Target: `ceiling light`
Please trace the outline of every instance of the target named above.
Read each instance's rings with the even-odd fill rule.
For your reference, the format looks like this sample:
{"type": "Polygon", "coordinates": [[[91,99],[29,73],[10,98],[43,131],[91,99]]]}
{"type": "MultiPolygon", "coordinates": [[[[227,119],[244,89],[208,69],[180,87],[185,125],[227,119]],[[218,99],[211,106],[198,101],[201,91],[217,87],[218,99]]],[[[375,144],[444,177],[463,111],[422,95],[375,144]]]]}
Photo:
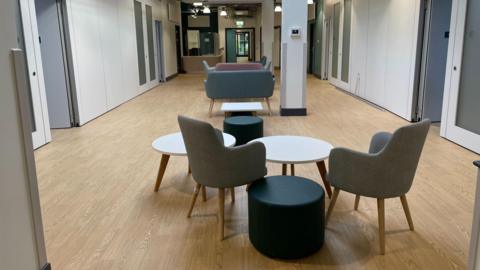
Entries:
{"type": "Polygon", "coordinates": [[[274,11],[277,12],[282,12],[282,7],[279,5],[275,6],[275,7],[274,11]]]}
{"type": "Polygon", "coordinates": [[[224,10],[223,9],[220,13],[220,16],[227,16],[227,12],[224,10]]]}
{"type": "Polygon", "coordinates": [[[209,7],[205,6],[203,10],[203,13],[206,14],[210,14],[211,13],[211,9],[210,11],[209,7]]]}
{"type": "Polygon", "coordinates": [[[198,7],[199,6],[203,6],[203,3],[201,2],[195,2],[194,1],[193,6],[198,7]]]}
{"type": "Polygon", "coordinates": [[[308,0],[307,3],[310,4],[314,4],[314,1],[312,0],[308,0]]]}

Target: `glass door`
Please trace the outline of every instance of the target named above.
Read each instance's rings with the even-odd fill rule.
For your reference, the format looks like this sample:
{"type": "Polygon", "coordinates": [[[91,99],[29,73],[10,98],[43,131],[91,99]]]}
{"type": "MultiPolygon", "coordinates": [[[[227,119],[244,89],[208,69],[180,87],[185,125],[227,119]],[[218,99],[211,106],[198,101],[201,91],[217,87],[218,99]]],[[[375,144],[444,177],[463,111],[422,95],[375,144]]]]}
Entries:
{"type": "Polygon", "coordinates": [[[463,0],[457,2],[453,10],[454,16],[451,23],[456,27],[454,30],[454,36],[450,43],[451,51],[447,66],[446,90],[444,100],[444,113],[442,123],[441,135],[475,152],[480,153],[480,78],[478,74],[478,63],[480,63],[480,2],[471,0],[463,0]]]}
{"type": "Polygon", "coordinates": [[[349,77],[350,55],[350,45],[351,23],[352,0],[341,0],[334,3],[332,7],[330,29],[330,40],[329,53],[330,57],[329,66],[329,82],[340,88],[349,91],[349,77]]]}

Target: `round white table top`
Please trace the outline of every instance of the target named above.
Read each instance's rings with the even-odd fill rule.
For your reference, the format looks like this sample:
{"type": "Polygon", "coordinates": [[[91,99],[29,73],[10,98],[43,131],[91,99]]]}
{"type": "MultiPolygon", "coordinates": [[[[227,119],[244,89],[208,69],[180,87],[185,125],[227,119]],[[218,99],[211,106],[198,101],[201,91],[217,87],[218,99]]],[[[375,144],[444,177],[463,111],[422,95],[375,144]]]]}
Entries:
{"type": "MultiPolygon", "coordinates": [[[[152,143],[152,147],[159,152],[163,154],[171,155],[176,156],[186,156],[187,154],[182,135],[180,132],[167,135],[158,138],[152,143]]],[[[236,140],[232,135],[223,132],[224,144],[226,147],[235,146],[236,140]]]]}
{"type": "Polygon", "coordinates": [[[296,164],[318,162],[327,159],[333,147],[331,144],[322,140],[309,137],[299,136],[270,136],[253,140],[252,142],[262,142],[266,148],[266,159],[270,162],[286,164],[296,164]]]}

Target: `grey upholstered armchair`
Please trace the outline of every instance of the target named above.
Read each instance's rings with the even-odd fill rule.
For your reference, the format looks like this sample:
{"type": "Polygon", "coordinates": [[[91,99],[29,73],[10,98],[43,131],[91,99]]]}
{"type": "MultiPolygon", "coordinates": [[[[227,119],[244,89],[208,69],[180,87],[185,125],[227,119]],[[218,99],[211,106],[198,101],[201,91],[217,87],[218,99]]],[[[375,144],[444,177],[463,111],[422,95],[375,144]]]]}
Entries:
{"type": "Polygon", "coordinates": [[[377,198],[380,248],[381,254],[385,253],[384,199],[400,197],[410,229],[414,229],[405,194],[410,190],[430,125],[430,120],[425,120],[420,122],[400,128],[392,134],[384,132],[378,133],[372,138],[370,146],[369,153],[363,153],[343,148],[336,148],[331,151],[329,159],[329,170],[328,179],[334,188],[334,193],[327,214],[327,222],[332,212],[340,190],[346,191],[356,195],[354,208],[357,210],[359,202],[361,196],[377,198]]]}
{"type": "Polygon", "coordinates": [[[230,188],[232,199],[234,202],[234,187],[250,184],[266,175],[266,151],[265,146],[261,143],[253,143],[235,147],[225,147],[223,143],[223,137],[222,132],[214,128],[208,123],[185,117],[179,115],[178,120],[184,141],[191,170],[193,177],[197,183],[193,196],[191,205],[187,216],[190,217],[197,197],[199,192],[202,187],[209,187],[218,188],[219,192],[219,223],[220,239],[223,239],[224,233],[224,215],[225,189],[230,188]]]}

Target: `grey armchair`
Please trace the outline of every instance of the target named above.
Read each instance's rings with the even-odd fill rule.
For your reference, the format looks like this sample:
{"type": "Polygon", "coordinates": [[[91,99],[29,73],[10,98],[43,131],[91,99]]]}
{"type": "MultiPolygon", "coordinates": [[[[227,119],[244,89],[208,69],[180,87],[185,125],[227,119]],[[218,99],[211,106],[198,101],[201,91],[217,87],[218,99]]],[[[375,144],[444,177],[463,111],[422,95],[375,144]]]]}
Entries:
{"type": "Polygon", "coordinates": [[[378,133],[373,136],[368,153],[363,153],[343,148],[336,148],[331,151],[329,159],[329,170],[328,179],[334,188],[334,192],[327,213],[326,221],[327,223],[338,197],[340,190],[346,191],[356,195],[354,207],[357,211],[359,202],[361,196],[377,198],[380,248],[381,254],[385,254],[385,240],[384,199],[400,197],[410,230],[414,229],[406,197],[406,193],[410,190],[430,125],[430,120],[425,120],[420,122],[400,128],[392,134],[384,132],[378,133]]]}
{"type": "Polygon", "coordinates": [[[208,63],[206,62],[208,61],[203,60],[202,63],[205,74],[206,75],[208,75],[209,72],[215,70],[215,68],[214,67],[210,67],[208,63]]]}
{"type": "Polygon", "coordinates": [[[234,200],[234,187],[250,184],[266,175],[266,151],[265,146],[261,143],[253,143],[235,147],[225,147],[223,143],[223,137],[222,132],[214,128],[208,123],[189,118],[179,115],[178,120],[185,145],[190,166],[193,177],[197,183],[193,196],[190,208],[187,216],[190,217],[199,192],[204,187],[209,187],[218,188],[219,192],[219,229],[220,239],[224,238],[224,215],[225,189],[230,188],[233,203],[234,200]]]}

